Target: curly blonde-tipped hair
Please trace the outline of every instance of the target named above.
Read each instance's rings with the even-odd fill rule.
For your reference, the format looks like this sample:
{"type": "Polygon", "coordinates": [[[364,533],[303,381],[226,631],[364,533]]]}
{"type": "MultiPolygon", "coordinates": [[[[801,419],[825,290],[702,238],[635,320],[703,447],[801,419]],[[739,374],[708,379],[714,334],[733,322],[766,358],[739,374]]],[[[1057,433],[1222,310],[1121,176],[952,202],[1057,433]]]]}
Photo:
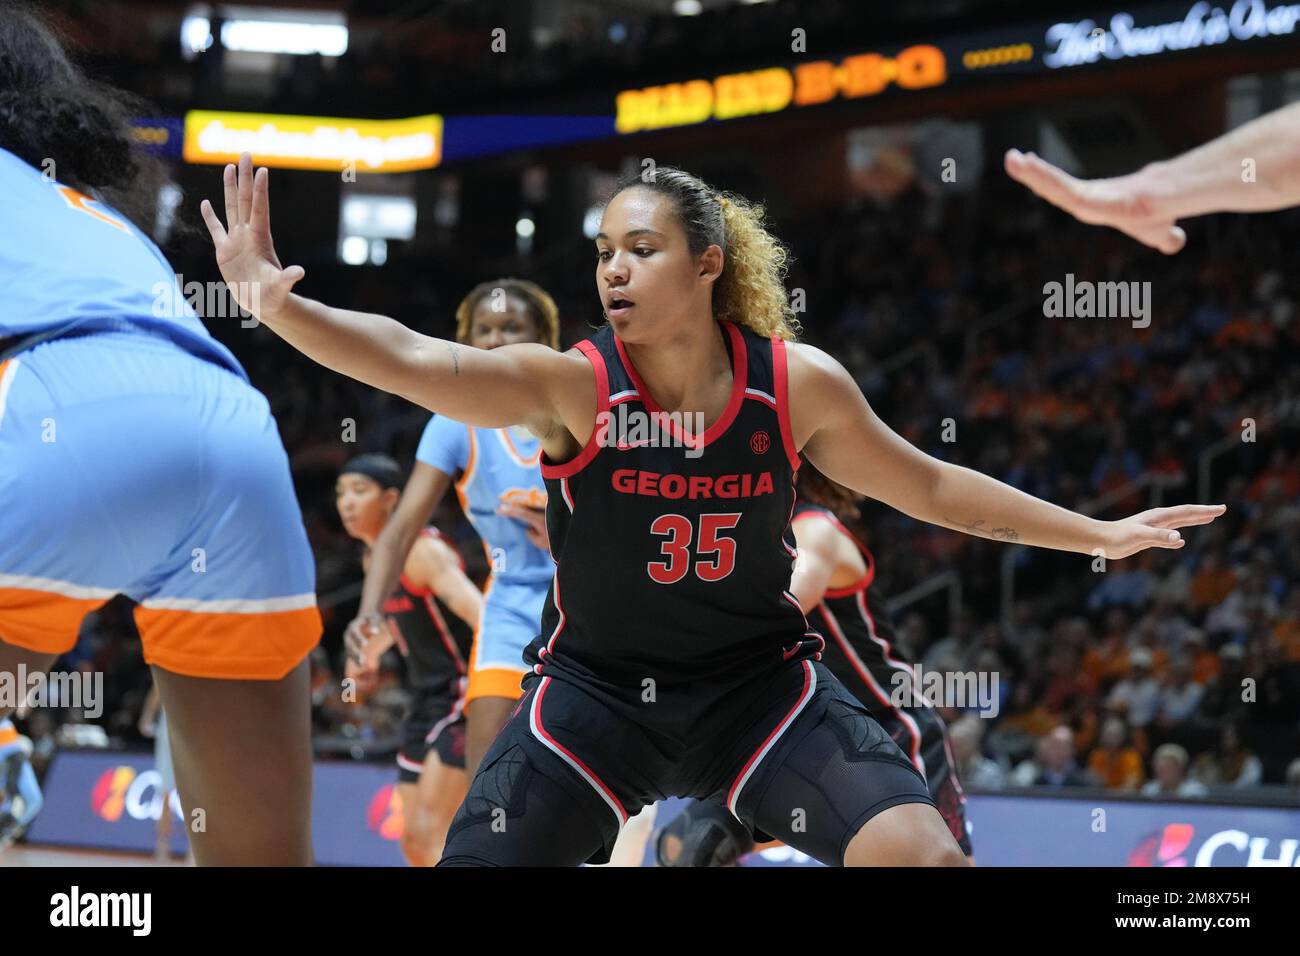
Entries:
{"type": "Polygon", "coordinates": [[[795,339],[801,331],[783,284],[790,259],[786,246],[766,229],[764,207],[733,193],[718,191],[696,177],[673,166],[658,166],[649,180],[636,173],[619,181],[609,199],[626,189],[638,186],[666,196],[673,201],[677,216],[686,233],[690,255],[697,256],[713,243],[721,247],[724,256],[723,272],[713,285],[712,302],[714,318],[748,327],[765,338],[774,334],[785,341],[795,339]]]}
{"type": "Polygon", "coordinates": [[[470,337],[470,331],[474,311],[482,299],[494,294],[497,289],[502,290],[503,295],[514,297],[523,303],[536,324],[539,332],[539,341],[558,351],[560,344],[560,324],[557,306],[549,294],[535,283],[528,280],[513,278],[503,278],[479,283],[463,298],[456,310],[457,329],[456,334],[457,341],[468,344],[470,337]]]}

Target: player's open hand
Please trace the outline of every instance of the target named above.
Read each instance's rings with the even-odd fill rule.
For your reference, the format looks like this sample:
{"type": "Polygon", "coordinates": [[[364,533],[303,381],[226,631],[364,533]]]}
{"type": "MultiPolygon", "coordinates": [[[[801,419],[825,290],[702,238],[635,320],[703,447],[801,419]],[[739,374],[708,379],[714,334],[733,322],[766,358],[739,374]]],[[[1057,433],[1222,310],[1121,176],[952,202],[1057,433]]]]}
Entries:
{"type": "Polygon", "coordinates": [[[361,613],[349,623],[344,635],[344,649],[348,661],[361,665],[363,669],[376,667],[378,658],[374,646],[382,632],[383,624],[382,617],[376,613],[361,613]]]}
{"type": "Polygon", "coordinates": [[[1182,505],[1147,510],[1128,518],[1108,523],[1103,550],[1107,559],[1120,559],[1150,548],[1180,549],[1186,544],[1177,529],[1190,526],[1208,524],[1227,511],[1225,505],[1182,505]]]}
{"type": "Polygon", "coordinates": [[[284,306],[293,287],[306,273],[301,266],[282,267],[274,248],[270,230],[269,193],[269,172],[264,167],[254,172],[250,154],[241,155],[238,166],[226,165],[223,175],[226,218],[225,228],[207,199],[201,203],[201,212],[214,243],[217,262],[223,278],[241,307],[260,318],[274,313],[284,306]]]}
{"type": "Polygon", "coordinates": [[[501,505],[497,510],[498,515],[520,521],[524,524],[525,533],[532,544],[540,549],[549,551],[549,537],[546,525],[546,514],[544,509],[533,507],[514,502],[501,505]]]}
{"type": "Polygon", "coordinates": [[[1136,175],[1107,179],[1079,180],[1034,154],[1011,149],[1005,153],[1004,168],[1008,174],[1038,195],[1085,223],[1115,228],[1144,244],[1167,254],[1177,253],[1185,246],[1186,234],[1171,218],[1161,213],[1155,198],[1136,175]]]}

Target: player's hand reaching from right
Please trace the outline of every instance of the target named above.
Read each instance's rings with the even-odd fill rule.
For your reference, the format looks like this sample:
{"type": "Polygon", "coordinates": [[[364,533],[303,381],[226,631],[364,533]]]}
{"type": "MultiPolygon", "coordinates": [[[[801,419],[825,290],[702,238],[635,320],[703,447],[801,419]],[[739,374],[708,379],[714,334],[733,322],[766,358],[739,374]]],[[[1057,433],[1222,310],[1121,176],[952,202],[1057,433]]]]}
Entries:
{"type": "Polygon", "coordinates": [[[306,273],[301,266],[282,267],[274,248],[270,230],[269,195],[269,173],[264,167],[254,172],[250,154],[241,155],[239,166],[226,165],[223,175],[226,213],[225,228],[207,199],[201,203],[201,212],[214,243],[217,263],[223,278],[240,306],[254,315],[273,314],[283,307],[293,287],[306,273]]]}
{"type": "Polygon", "coordinates": [[[1179,252],[1186,243],[1185,233],[1162,208],[1158,191],[1151,188],[1149,178],[1142,172],[1110,179],[1083,180],[1073,177],[1034,154],[1011,149],[1004,156],[1005,171],[1040,197],[1055,205],[1084,223],[1109,226],[1123,232],[1141,243],[1167,254],[1179,252]]]}

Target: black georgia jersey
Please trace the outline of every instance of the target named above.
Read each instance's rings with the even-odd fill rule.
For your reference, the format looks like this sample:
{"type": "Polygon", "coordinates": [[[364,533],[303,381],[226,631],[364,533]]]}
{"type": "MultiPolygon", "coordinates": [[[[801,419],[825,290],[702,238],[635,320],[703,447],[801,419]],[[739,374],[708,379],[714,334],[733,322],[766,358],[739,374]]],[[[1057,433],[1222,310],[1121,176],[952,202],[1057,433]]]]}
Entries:
{"type": "Polygon", "coordinates": [[[541,465],[548,492],[547,524],[557,568],[543,613],[541,633],[525,654],[536,673],[579,682],[613,706],[645,719],[647,677],[654,681],[658,701],[688,699],[697,705],[789,662],[817,655],[823,644],[788,589],[795,551],[789,524],[794,504],[794,477],[799,461],[790,430],[787,402],[785,343],[731,323],[718,323],[732,360],[733,388],[724,413],[698,440],[685,435],[681,413],[665,414],[652,398],[610,325],[577,346],[595,367],[599,409],[594,433],[582,452],[568,463],[541,465]]]}

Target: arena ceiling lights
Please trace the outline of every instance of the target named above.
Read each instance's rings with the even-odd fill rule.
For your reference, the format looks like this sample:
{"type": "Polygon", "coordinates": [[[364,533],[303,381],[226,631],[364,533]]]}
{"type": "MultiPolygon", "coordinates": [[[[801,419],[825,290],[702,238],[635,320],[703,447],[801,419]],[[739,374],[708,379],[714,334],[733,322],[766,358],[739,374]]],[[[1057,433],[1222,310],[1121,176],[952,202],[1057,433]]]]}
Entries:
{"type": "MultiPolygon", "coordinates": [[[[220,5],[215,12],[221,16],[220,43],[226,49],[234,52],[341,57],[348,49],[349,31],[343,12],[266,8],[220,5]]],[[[215,11],[206,3],[190,8],[181,25],[182,55],[192,58],[213,46],[212,22],[215,11]]]]}
{"type": "MultiPolygon", "coordinates": [[[[1068,69],[1102,69],[1119,62],[1193,54],[1198,50],[1249,43],[1252,47],[1300,41],[1300,4],[1263,0],[1234,0],[1216,5],[1206,0],[1166,0],[1108,10],[1092,19],[1064,22],[1047,20],[946,37],[918,38],[918,42],[826,58],[808,59],[712,77],[685,77],[679,82],[618,92],[592,91],[588,113],[446,116],[427,116],[401,120],[344,119],[205,112],[186,116],[183,155],[191,163],[225,163],[250,150],[258,163],[296,169],[338,170],[353,161],[357,172],[397,172],[431,168],[450,161],[689,125],[767,115],[889,95],[914,95],[928,89],[985,82],[985,78],[1015,82],[1068,69]]],[[[141,121],[141,138],[171,156],[179,138],[157,128],[159,121],[141,121]]],[[[211,42],[210,23],[187,33],[189,48],[198,51],[211,42]]],[[[193,17],[211,13],[209,4],[192,8],[193,17]]],[[[270,54],[243,54],[250,60],[271,60],[270,54]]],[[[219,6],[222,15],[250,8],[219,6]]],[[[286,17],[295,11],[274,11],[275,17],[286,17]]]]}

